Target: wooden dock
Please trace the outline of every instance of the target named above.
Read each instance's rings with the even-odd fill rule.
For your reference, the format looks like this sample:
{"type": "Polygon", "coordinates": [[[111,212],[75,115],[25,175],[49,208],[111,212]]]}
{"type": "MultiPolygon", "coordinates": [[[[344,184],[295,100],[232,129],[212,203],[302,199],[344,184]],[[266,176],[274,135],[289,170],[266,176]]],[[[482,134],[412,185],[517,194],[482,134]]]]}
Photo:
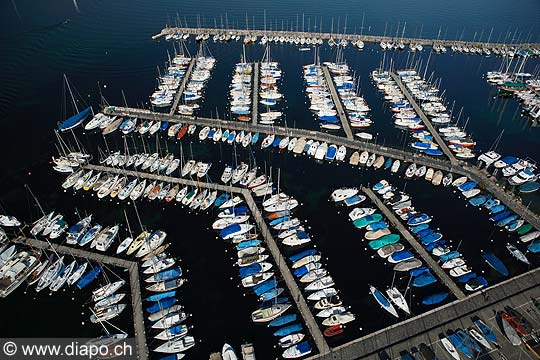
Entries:
{"type": "Polygon", "coordinates": [[[57,253],[71,256],[117,267],[126,268],[129,272],[129,281],[131,292],[131,301],[133,314],[134,332],[134,337],[136,341],[137,349],[137,358],[141,360],[145,360],[149,358],[146,338],[141,293],[139,278],[138,266],[136,262],[126,260],[97,253],[86,251],[79,248],[69,247],[58,244],[25,237],[19,237],[11,241],[13,242],[27,245],[36,248],[50,251],[52,246],[57,253]]]}
{"type": "Polygon", "coordinates": [[[460,161],[455,165],[446,160],[439,159],[387,146],[325,133],[318,131],[304,129],[265,125],[259,124],[255,125],[237,121],[230,121],[200,117],[195,118],[178,115],[170,115],[143,109],[110,106],[103,109],[103,113],[110,115],[136,117],[140,119],[168,121],[172,123],[182,123],[221,128],[227,128],[232,130],[250,132],[258,132],[262,134],[274,134],[278,136],[304,137],[316,141],[336,144],[337,146],[344,145],[350,150],[366,151],[405,162],[421,165],[444,171],[469,177],[501,200],[509,208],[536,228],[540,230],[540,216],[529,209],[513,195],[505,191],[496,182],[479,169],[469,166],[460,161]]]}
{"type": "Polygon", "coordinates": [[[527,308],[532,312],[530,301],[531,297],[540,298],[540,269],[535,269],[468,296],[464,299],[454,301],[422,314],[403,321],[399,323],[372,333],[332,349],[331,354],[310,356],[307,360],[346,360],[367,359],[380,360],[378,353],[384,349],[392,359],[399,358],[399,352],[417,346],[421,343],[431,344],[439,360],[453,360],[441,346],[438,335],[451,329],[464,328],[472,326],[471,316],[480,316],[491,328],[498,338],[501,348],[493,351],[501,351],[505,357],[498,356],[494,358],[515,359],[535,359],[523,346],[518,347],[512,346],[499,329],[493,318],[494,310],[503,310],[504,306],[516,307],[533,324],[538,324],[538,314],[529,314],[527,308]]]}
{"type": "Polygon", "coordinates": [[[253,72],[252,103],[252,123],[253,125],[257,125],[258,121],[258,109],[259,103],[258,99],[259,89],[259,73],[260,63],[258,62],[254,62],[253,65],[253,72]]]}
{"type": "Polygon", "coordinates": [[[397,84],[406,97],[409,102],[412,106],[415,111],[421,119],[430,132],[442,151],[447,156],[451,163],[455,165],[458,164],[458,161],[451,150],[448,147],[445,141],[441,137],[438,131],[437,131],[416,101],[408,89],[403,83],[398,75],[393,72],[390,72],[391,77],[395,80],[397,84]]]}
{"type": "Polygon", "coordinates": [[[346,135],[347,139],[352,140],[354,139],[352,131],[346,114],[343,107],[340,97],[337,92],[333,79],[327,66],[323,65],[322,68],[328,88],[329,88],[334,104],[335,104],[338,116],[339,117],[344,131],[346,135]]]}
{"type": "Polygon", "coordinates": [[[264,220],[263,216],[254,201],[249,190],[243,188],[243,194],[247,204],[264,239],[271,253],[275,263],[279,269],[282,277],[285,282],[298,310],[303,318],[307,328],[311,335],[315,343],[320,354],[328,353],[330,349],[309,307],[288,266],[286,261],[278,247],[276,242],[273,238],[264,220]]]}
{"type": "Polygon", "coordinates": [[[524,43],[520,44],[471,41],[454,40],[446,39],[436,39],[405,37],[399,37],[375,35],[353,34],[341,34],[321,32],[280,31],[275,30],[249,29],[236,29],[232,28],[226,29],[211,28],[175,27],[166,27],[158,34],[151,37],[155,40],[167,35],[178,34],[188,34],[192,35],[207,34],[211,36],[225,34],[243,37],[247,35],[261,37],[265,36],[269,37],[302,38],[315,38],[324,40],[335,39],[343,39],[350,42],[359,40],[367,43],[394,42],[403,41],[404,44],[419,44],[423,46],[431,46],[435,44],[442,45],[447,47],[456,46],[461,46],[485,48],[491,49],[498,48],[540,49],[540,43],[524,43]]]}
{"type": "Polygon", "coordinates": [[[421,257],[424,261],[442,282],[457,299],[462,299],[466,297],[464,293],[451,278],[430,255],[425,249],[414,237],[394,214],[375,194],[371,189],[364,187],[361,189],[379,209],[395,228],[399,231],[402,236],[421,257]]]}
{"type": "Polygon", "coordinates": [[[188,67],[181,81],[181,83],[175,95],[174,101],[169,113],[169,115],[172,115],[176,113],[180,101],[185,88],[191,76],[192,71],[196,62],[196,58],[192,58],[188,67]]]}
{"type": "Polygon", "coordinates": [[[298,287],[288,266],[269,230],[265,222],[262,214],[248,189],[202,181],[148,173],[144,172],[127,170],[103,166],[91,165],[84,165],[85,169],[108,173],[119,174],[169,183],[187,185],[236,194],[242,196],[246,202],[264,240],[268,247],[294,301],[320,353],[324,353],[329,351],[329,347],[308,306],[301,291],[298,287]]]}

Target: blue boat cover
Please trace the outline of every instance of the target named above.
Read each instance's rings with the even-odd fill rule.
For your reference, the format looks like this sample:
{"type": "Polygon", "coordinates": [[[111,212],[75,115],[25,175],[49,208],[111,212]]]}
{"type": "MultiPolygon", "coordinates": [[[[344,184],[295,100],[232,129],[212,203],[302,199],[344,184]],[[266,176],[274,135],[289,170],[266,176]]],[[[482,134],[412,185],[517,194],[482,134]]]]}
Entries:
{"type": "Polygon", "coordinates": [[[504,276],[508,276],[509,274],[507,267],[504,264],[495,254],[489,251],[483,251],[482,256],[487,263],[494,269],[502,275],[504,276]]]}
{"type": "Polygon", "coordinates": [[[255,263],[244,267],[240,267],[239,269],[240,277],[243,278],[244,278],[253,274],[255,274],[262,271],[262,267],[259,263],[255,263]]]}
{"type": "Polygon", "coordinates": [[[427,267],[423,266],[415,269],[411,269],[409,272],[409,274],[413,277],[415,277],[427,272],[429,272],[429,270],[427,267]]]}
{"type": "Polygon", "coordinates": [[[281,336],[286,336],[290,334],[298,332],[302,330],[302,325],[298,323],[288,325],[277,330],[273,333],[274,336],[283,337],[281,336]]]}
{"type": "Polygon", "coordinates": [[[425,305],[434,305],[439,303],[445,300],[449,295],[450,294],[446,292],[442,292],[440,293],[429,295],[427,296],[422,299],[422,303],[425,305]]]}
{"type": "Polygon", "coordinates": [[[257,246],[261,244],[261,240],[247,240],[249,241],[244,241],[238,244],[237,244],[236,248],[237,250],[241,250],[250,247],[257,246]]]}
{"type": "Polygon", "coordinates": [[[90,271],[88,272],[80,278],[76,285],[80,290],[88,285],[100,274],[102,270],[101,266],[97,266],[90,271]]]}
{"type": "Polygon", "coordinates": [[[145,299],[147,301],[156,301],[170,297],[172,297],[176,295],[176,290],[172,290],[172,291],[161,293],[160,293],[153,295],[150,296],[145,299]]]}
{"type": "Polygon", "coordinates": [[[272,278],[262,283],[257,285],[253,288],[256,295],[260,296],[261,295],[267,291],[273,288],[277,288],[277,282],[276,280],[272,278]]]}
{"type": "Polygon", "coordinates": [[[411,232],[415,234],[418,234],[420,231],[425,230],[429,228],[429,224],[420,224],[422,225],[415,226],[410,228],[411,232]]]}
{"type": "Polygon", "coordinates": [[[230,195],[226,193],[222,193],[216,200],[215,199],[214,206],[218,207],[222,205],[224,203],[230,199],[230,195]]]}
{"type": "Polygon", "coordinates": [[[412,286],[417,287],[423,287],[437,282],[436,278],[429,272],[414,278],[412,282],[412,286]]]}
{"type": "Polygon", "coordinates": [[[160,311],[160,310],[169,308],[177,302],[177,299],[173,297],[169,298],[167,298],[157,302],[150,306],[146,308],[146,311],[150,313],[154,313],[160,311]]]}
{"type": "Polygon", "coordinates": [[[290,323],[296,321],[297,315],[295,314],[289,314],[285,315],[282,315],[268,323],[268,327],[276,327],[285,325],[290,323]]]}
{"type": "Polygon", "coordinates": [[[260,295],[259,300],[266,302],[276,298],[277,297],[283,293],[284,289],[285,288],[274,288],[260,295]]]}
{"type": "Polygon", "coordinates": [[[468,281],[477,277],[477,275],[475,272],[472,272],[465,274],[457,278],[458,282],[463,283],[467,283],[468,281]]]}
{"type": "Polygon", "coordinates": [[[91,111],[90,107],[87,107],[87,108],[65,120],[58,125],[58,129],[61,131],[65,131],[70,129],[80,124],[81,123],[90,115],[91,111]]]}
{"type": "Polygon", "coordinates": [[[155,279],[158,281],[162,281],[174,279],[181,276],[182,274],[182,270],[179,266],[178,268],[169,269],[156,274],[155,275],[155,279]]]}
{"type": "Polygon", "coordinates": [[[302,251],[293,255],[289,257],[289,259],[291,262],[295,262],[300,259],[309,255],[312,255],[317,254],[317,250],[313,249],[308,249],[303,251],[302,251]]]}

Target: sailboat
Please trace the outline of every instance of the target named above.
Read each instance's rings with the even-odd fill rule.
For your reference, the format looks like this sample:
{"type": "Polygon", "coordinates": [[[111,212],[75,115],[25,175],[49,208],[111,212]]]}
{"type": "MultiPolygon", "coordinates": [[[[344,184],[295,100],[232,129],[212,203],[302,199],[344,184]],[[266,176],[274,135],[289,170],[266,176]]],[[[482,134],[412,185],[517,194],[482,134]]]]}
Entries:
{"type": "Polygon", "coordinates": [[[91,113],[91,109],[92,108],[88,107],[79,112],[70,86],[66,76],[64,76],[65,83],[68,89],[72,99],[75,108],[77,113],[58,124],[58,130],[64,132],[74,128],[81,124],[91,113]]]}
{"type": "Polygon", "coordinates": [[[370,285],[370,291],[373,296],[380,305],[387,311],[391,314],[396,317],[399,317],[394,307],[386,297],[377,289],[373,286],[370,285]]]}

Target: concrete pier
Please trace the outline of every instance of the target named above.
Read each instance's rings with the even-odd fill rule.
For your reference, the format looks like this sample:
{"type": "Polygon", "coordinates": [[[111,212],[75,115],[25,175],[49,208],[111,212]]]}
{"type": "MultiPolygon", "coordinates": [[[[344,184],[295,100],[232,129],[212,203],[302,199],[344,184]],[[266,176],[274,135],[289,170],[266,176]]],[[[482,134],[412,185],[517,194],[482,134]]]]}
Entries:
{"type": "Polygon", "coordinates": [[[451,150],[448,147],[445,141],[441,137],[437,130],[430,121],[407,88],[403,83],[398,75],[393,72],[390,72],[391,77],[395,80],[397,84],[406,97],[409,102],[415,111],[421,119],[443,152],[448,158],[453,165],[458,164],[458,161],[451,150]]]}
{"type": "Polygon", "coordinates": [[[174,99],[173,104],[170,110],[169,115],[172,115],[176,113],[180,101],[185,88],[191,76],[192,71],[196,61],[196,58],[192,58],[188,67],[181,81],[181,83],[176,94],[174,99]]]}
{"type": "Polygon", "coordinates": [[[461,46],[485,48],[491,49],[496,48],[511,48],[540,49],[540,43],[524,43],[520,44],[470,41],[466,41],[445,39],[435,39],[404,37],[398,37],[375,35],[349,34],[343,34],[316,32],[286,31],[254,29],[235,29],[231,28],[227,29],[210,28],[176,27],[169,27],[161,30],[161,32],[151,37],[155,40],[170,34],[177,34],[177,33],[194,35],[207,34],[211,36],[219,34],[239,35],[243,38],[247,35],[261,37],[265,36],[270,37],[284,37],[315,38],[324,40],[335,39],[343,39],[350,42],[359,40],[367,43],[394,42],[402,41],[406,44],[419,44],[425,46],[430,46],[437,44],[449,47],[454,45],[461,46]]]}
{"type": "Polygon", "coordinates": [[[375,194],[371,189],[365,187],[361,189],[379,209],[395,228],[399,231],[402,236],[421,257],[429,267],[456,298],[461,299],[467,297],[451,278],[430,255],[425,249],[414,237],[394,214],[375,194]]]}
{"type": "Polygon", "coordinates": [[[258,97],[259,91],[259,73],[260,63],[258,62],[254,62],[253,65],[253,72],[252,103],[252,123],[253,125],[257,125],[258,121],[258,117],[259,95],[258,97]]]}
{"type": "Polygon", "coordinates": [[[103,254],[86,251],[79,248],[69,247],[57,244],[25,237],[18,237],[11,242],[23,244],[36,248],[51,251],[51,246],[59,254],[63,254],[79,258],[93,261],[98,263],[110,265],[127,269],[129,273],[130,294],[133,314],[134,332],[137,348],[138,359],[143,360],[149,359],[144,322],[140,283],[139,282],[139,276],[138,267],[136,262],[124,260],[119,258],[108,256],[103,254]]]}
{"type": "Polygon", "coordinates": [[[329,88],[333,101],[336,107],[337,113],[342,125],[344,131],[346,135],[347,139],[352,140],[354,139],[352,131],[346,114],[343,107],[340,97],[337,92],[334,82],[327,66],[322,66],[322,68],[328,88],[329,88]]]}

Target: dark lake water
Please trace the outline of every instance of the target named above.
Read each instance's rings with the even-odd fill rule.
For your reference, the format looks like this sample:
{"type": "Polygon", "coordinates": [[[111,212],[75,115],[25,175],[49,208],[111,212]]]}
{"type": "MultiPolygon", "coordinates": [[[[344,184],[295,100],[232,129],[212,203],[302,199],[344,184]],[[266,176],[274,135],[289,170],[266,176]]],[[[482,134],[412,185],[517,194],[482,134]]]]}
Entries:
{"type": "MultiPolygon", "coordinates": [[[[62,176],[53,173],[47,161],[55,154],[53,127],[63,116],[62,73],[66,74],[86,103],[97,107],[99,100],[98,84],[110,104],[123,104],[122,89],[128,105],[148,107],[148,96],[154,89],[158,72],[172,50],[171,43],[151,41],[150,37],[177,17],[193,27],[198,21],[204,26],[224,25],[245,27],[247,10],[248,23],[262,28],[265,8],[268,27],[296,29],[296,24],[313,27],[323,17],[323,31],[329,31],[334,17],[334,31],[343,32],[347,13],[346,32],[360,31],[364,14],[364,33],[394,34],[406,24],[406,36],[442,37],[486,40],[493,27],[492,40],[540,41],[537,16],[540,12],[540,3],[535,0],[520,1],[519,6],[505,1],[419,1],[409,4],[394,0],[382,2],[350,1],[321,2],[289,1],[236,1],[225,5],[212,1],[65,1],[47,3],[11,0],[0,3],[0,67],[0,119],[3,156],[0,203],[3,209],[29,222],[38,215],[23,185],[28,183],[45,208],[62,212],[73,222],[76,218],[75,209],[92,214],[104,225],[123,221],[125,209],[132,225],[139,230],[133,206],[60,191],[62,176]]],[[[345,302],[358,317],[343,337],[331,340],[333,346],[396,322],[381,311],[368,293],[368,283],[384,288],[394,281],[403,290],[409,278],[394,278],[391,269],[370,250],[347,219],[347,211],[328,202],[329,193],[337,187],[373,184],[383,178],[412,194],[416,208],[434,215],[434,225],[462,251],[466,260],[492,283],[502,280],[480,260],[480,251],[494,244],[496,254],[503,256],[513,275],[528,270],[506,255],[504,246],[509,236],[493,227],[486,213],[471,207],[449,189],[436,189],[424,181],[407,181],[388,172],[352,169],[347,165],[318,164],[304,158],[268,152],[211,144],[201,146],[193,137],[180,143],[168,142],[166,146],[178,155],[180,147],[197,159],[214,161],[211,178],[217,180],[226,161],[254,159],[261,169],[281,170],[280,186],[303,202],[296,214],[305,221],[345,302]]],[[[275,339],[265,326],[254,326],[248,318],[256,306],[256,298],[239,287],[231,249],[209,228],[216,214],[192,214],[179,207],[142,202],[138,207],[142,221],[147,227],[165,229],[173,241],[172,253],[181,260],[189,281],[180,291],[180,301],[192,315],[193,334],[200,343],[189,355],[194,359],[205,359],[227,340],[237,349],[243,341],[254,341],[259,358],[268,359],[279,356],[275,339]]],[[[430,57],[427,74],[439,79],[446,98],[469,119],[467,127],[477,141],[479,150],[487,150],[504,129],[500,152],[540,160],[540,129],[531,127],[515,100],[494,98],[496,91],[481,78],[485,72],[499,68],[501,58],[449,54],[430,57]]],[[[7,337],[96,336],[102,333],[99,326],[89,324],[88,292],[64,291],[51,296],[21,289],[0,303],[5,315],[0,323],[0,335],[7,337]]],[[[360,80],[362,94],[370,105],[375,123],[372,130],[381,144],[403,147],[404,134],[392,126],[391,115],[367,75],[384,60],[397,68],[428,60],[428,50],[411,57],[407,52],[383,54],[377,46],[367,46],[363,52],[348,48],[343,55],[360,80]]],[[[286,100],[286,124],[292,126],[316,129],[317,125],[307,108],[301,66],[314,60],[311,52],[302,53],[285,45],[272,47],[272,57],[280,63],[285,76],[282,87],[286,100]]],[[[241,43],[208,44],[217,61],[201,110],[201,115],[225,114],[227,89],[234,64],[240,59],[241,43]]],[[[413,314],[429,310],[418,303],[427,291],[412,291],[413,314]]],[[[81,134],[83,145],[95,152],[101,137],[81,134]]],[[[264,50],[259,45],[247,48],[248,60],[261,59],[264,50]]],[[[334,59],[336,51],[325,46],[321,50],[321,61],[334,59]]],[[[132,333],[128,314],[114,323],[132,333]]],[[[114,135],[107,144],[113,148],[122,147],[121,137],[114,135]]],[[[538,60],[529,60],[524,70],[533,72],[538,66],[538,60]]],[[[524,199],[538,209],[538,197],[531,196],[524,199]]],[[[189,50],[196,53],[197,45],[190,41],[189,50]]],[[[123,270],[113,269],[121,277],[123,270]]]]}

